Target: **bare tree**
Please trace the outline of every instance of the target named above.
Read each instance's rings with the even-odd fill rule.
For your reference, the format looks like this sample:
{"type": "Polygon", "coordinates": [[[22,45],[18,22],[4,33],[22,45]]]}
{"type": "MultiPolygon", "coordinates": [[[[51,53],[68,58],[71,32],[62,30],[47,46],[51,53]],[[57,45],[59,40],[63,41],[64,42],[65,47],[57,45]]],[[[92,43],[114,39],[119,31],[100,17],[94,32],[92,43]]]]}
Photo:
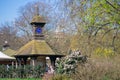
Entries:
{"type": "Polygon", "coordinates": [[[18,32],[14,25],[14,24],[6,22],[7,23],[2,24],[0,28],[0,42],[1,48],[5,43],[6,40],[10,46],[10,48],[14,49],[18,49],[20,46],[24,44],[24,41],[19,37],[18,36],[18,32]]]}
{"type": "Polygon", "coordinates": [[[19,13],[20,14],[18,18],[16,18],[15,22],[15,26],[21,31],[21,35],[22,33],[26,38],[27,42],[28,41],[32,39],[32,29],[33,31],[31,24],[30,26],[30,22],[32,21],[32,19],[36,14],[36,6],[35,8],[36,4],[39,8],[39,12],[40,16],[46,17],[45,18],[47,22],[48,17],[47,19],[48,15],[49,11],[50,11],[50,7],[46,4],[41,2],[31,2],[33,3],[29,3],[24,6],[20,8],[19,13]]]}

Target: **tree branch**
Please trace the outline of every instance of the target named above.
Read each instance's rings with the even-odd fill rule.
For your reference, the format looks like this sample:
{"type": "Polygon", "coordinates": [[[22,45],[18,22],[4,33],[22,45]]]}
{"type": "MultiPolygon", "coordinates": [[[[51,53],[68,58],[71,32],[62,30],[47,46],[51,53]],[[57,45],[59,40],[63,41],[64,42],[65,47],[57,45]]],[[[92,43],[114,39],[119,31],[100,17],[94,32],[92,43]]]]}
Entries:
{"type": "Polygon", "coordinates": [[[116,8],[113,4],[106,0],[105,0],[106,2],[107,3],[112,7],[118,11],[120,11],[120,9],[116,8]]]}

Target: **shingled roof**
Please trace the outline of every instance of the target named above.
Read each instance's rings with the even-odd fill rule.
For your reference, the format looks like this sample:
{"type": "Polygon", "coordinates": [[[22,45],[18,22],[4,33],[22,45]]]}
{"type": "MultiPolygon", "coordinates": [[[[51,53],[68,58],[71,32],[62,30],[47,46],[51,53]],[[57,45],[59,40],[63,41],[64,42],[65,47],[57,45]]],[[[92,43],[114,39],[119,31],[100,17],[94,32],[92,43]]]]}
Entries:
{"type": "Polygon", "coordinates": [[[18,50],[16,55],[14,56],[24,56],[27,55],[25,56],[32,55],[56,55],[45,41],[46,40],[33,40],[29,42],[18,50]]]}
{"type": "Polygon", "coordinates": [[[16,51],[9,48],[5,50],[4,49],[3,53],[9,56],[11,56],[15,55],[16,51]]]}
{"type": "Polygon", "coordinates": [[[42,17],[37,15],[35,16],[34,16],[31,22],[31,24],[38,23],[46,23],[45,19],[42,17]]]}

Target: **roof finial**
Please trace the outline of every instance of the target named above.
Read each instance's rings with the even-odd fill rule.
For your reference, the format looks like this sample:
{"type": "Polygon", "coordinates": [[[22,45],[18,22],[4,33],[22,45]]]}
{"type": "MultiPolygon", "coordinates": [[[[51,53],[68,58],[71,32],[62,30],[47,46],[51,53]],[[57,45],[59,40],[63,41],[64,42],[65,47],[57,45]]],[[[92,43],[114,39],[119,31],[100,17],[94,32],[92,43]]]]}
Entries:
{"type": "Polygon", "coordinates": [[[39,15],[39,9],[38,4],[35,5],[36,15],[40,16],[39,15]]]}
{"type": "Polygon", "coordinates": [[[5,44],[9,43],[7,42],[9,41],[5,41],[5,44]]]}

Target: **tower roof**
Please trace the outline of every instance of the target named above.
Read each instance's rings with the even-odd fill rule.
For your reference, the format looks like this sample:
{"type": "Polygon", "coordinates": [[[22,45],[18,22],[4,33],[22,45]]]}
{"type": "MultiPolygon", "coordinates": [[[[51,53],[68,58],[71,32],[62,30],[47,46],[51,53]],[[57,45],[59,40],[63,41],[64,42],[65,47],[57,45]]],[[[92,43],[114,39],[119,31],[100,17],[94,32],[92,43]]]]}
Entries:
{"type": "Polygon", "coordinates": [[[55,54],[48,44],[44,41],[46,40],[33,40],[29,42],[18,50],[15,56],[25,56],[38,55],[58,55],[56,54],[55,54]]]}
{"type": "Polygon", "coordinates": [[[30,24],[34,24],[37,23],[35,24],[44,23],[45,25],[46,22],[44,18],[41,16],[37,15],[35,16],[34,16],[30,24]]]}

